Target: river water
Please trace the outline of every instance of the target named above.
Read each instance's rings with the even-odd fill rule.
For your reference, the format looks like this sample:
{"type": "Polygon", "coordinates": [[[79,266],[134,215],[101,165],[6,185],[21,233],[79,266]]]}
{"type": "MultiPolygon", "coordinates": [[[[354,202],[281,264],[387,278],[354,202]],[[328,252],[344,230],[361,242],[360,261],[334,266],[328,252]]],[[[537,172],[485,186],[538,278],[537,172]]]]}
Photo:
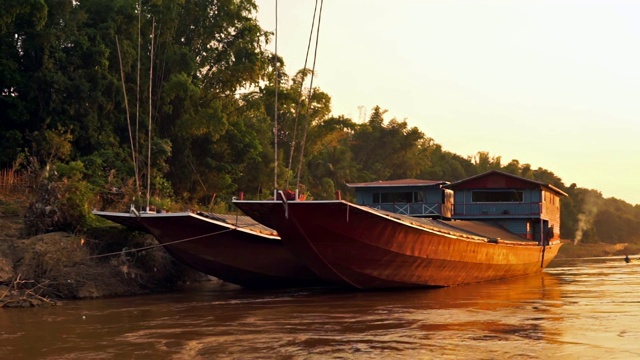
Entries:
{"type": "Polygon", "coordinates": [[[542,274],[523,278],[442,289],[364,292],[311,289],[268,291],[250,291],[228,286],[211,285],[177,293],[126,298],[65,302],[61,306],[32,309],[0,309],[0,358],[19,359],[312,359],[320,358],[369,359],[640,359],[640,259],[634,257],[629,265],[620,258],[557,260],[542,274]]]}

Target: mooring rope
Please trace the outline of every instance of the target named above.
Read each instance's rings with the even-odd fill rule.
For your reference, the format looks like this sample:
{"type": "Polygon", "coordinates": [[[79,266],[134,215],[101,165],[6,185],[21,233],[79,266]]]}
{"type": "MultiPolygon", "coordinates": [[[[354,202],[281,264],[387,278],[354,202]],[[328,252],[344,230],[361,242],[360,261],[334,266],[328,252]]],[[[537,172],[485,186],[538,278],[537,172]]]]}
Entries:
{"type": "Polygon", "coordinates": [[[123,250],[116,252],[109,253],[90,256],[87,258],[97,258],[117,255],[121,255],[127,253],[147,250],[159,247],[162,247],[179,243],[195,240],[201,238],[211,236],[215,236],[227,232],[245,227],[249,227],[250,225],[245,226],[236,226],[232,228],[227,229],[216,232],[201,235],[165,243],[161,243],[133,249],[123,250]]]}

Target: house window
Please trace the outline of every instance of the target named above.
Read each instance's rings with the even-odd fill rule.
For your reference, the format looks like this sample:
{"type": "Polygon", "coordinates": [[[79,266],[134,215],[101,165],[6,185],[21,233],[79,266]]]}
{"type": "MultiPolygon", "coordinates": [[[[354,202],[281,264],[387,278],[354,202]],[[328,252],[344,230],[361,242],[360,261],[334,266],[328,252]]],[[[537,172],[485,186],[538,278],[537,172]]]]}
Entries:
{"type": "Polygon", "coordinates": [[[419,203],[423,202],[423,194],[420,192],[388,192],[384,193],[373,193],[373,204],[398,203],[419,203]]]}
{"type": "Polygon", "coordinates": [[[472,202],[476,203],[491,202],[523,202],[523,192],[514,190],[498,190],[494,191],[484,190],[477,191],[472,191],[472,202]]]}

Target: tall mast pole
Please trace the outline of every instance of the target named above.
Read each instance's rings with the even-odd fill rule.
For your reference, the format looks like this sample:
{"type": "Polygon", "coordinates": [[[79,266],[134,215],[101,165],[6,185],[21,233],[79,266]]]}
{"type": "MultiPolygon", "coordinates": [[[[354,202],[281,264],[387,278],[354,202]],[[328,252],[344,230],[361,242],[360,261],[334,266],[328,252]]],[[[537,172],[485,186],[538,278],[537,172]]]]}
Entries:
{"type": "Polygon", "coordinates": [[[136,196],[140,202],[141,192],[139,182],[139,166],[138,162],[139,150],[139,127],[140,105],[140,79],[141,57],[141,17],[142,7],[141,0],[139,0],[138,5],[138,33],[137,56],[137,72],[136,95],[136,108],[135,145],[136,160],[134,162],[137,190],[136,196]]]}
{"type": "Polygon", "coordinates": [[[150,57],[149,92],[149,115],[148,138],[148,158],[147,181],[147,205],[146,207],[148,213],[149,211],[150,193],[151,171],[151,154],[152,114],[152,90],[153,68],[154,46],[155,24],[155,18],[153,18],[152,26],[151,41],[150,57]]]}
{"type": "Polygon", "coordinates": [[[278,183],[278,93],[279,77],[278,54],[278,0],[275,0],[275,45],[274,56],[275,78],[275,94],[274,117],[274,201],[276,198],[277,190],[278,186],[277,181],[278,183]]]}

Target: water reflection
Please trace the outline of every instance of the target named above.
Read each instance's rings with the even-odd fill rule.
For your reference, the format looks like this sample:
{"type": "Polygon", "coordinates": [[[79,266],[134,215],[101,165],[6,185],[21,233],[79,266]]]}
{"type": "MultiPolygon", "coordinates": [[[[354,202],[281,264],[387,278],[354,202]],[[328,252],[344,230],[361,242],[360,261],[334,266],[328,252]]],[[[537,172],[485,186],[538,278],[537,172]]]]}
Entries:
{"type": "Polygon", "coordinates": [[[640,265],[610,260],[561,264],[541,274],[510,280],[431,290],[352,292],[318,289],[259,292],[223,287],[202,288],[182,293],[124,299],[70,302],[59,307],[38,309],[15,309],[0,311],[0,354],[14,354],[13,358],[191,358],[315,358],[319,357],[348,358],[523,358],[626,358],[640,356],[639,305],[638,300],[640,265]]]}
{"type": "Polygon", "coordinates": [[[595,358],[597,353],[609,359],[627,359],[640,357],[640,282],[640,262],[625,264],[622,257],[610,257],[612,258],[591,259],[588,266],[580,266],[571,261],[564,267],[552,268],[550,272],[560,274],[566,296],[564,300],[566,304],[564,311],[565,328],[570,330],[563,333],[561,340],[567,344],[567,348],[573,349],[578,353],[583,352],[591,358],[595,358]]]}

